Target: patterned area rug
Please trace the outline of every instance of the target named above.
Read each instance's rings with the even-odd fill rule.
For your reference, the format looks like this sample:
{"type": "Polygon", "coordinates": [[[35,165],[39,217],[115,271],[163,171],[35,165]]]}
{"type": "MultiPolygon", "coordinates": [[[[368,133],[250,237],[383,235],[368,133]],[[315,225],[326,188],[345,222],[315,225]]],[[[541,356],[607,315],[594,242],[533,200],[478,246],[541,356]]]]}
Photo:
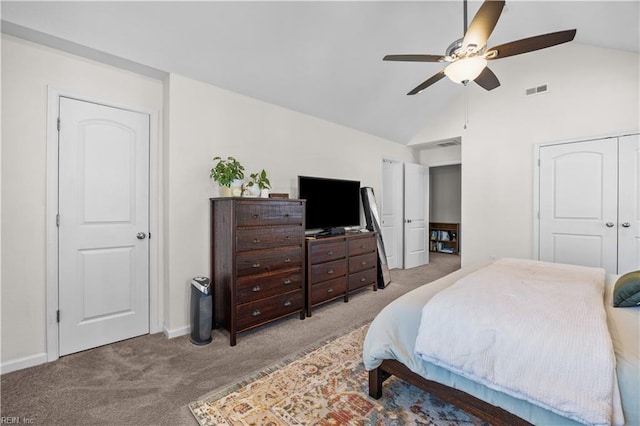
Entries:
{"type": "Polygon", "coordinates": [[[368,373],[362,364],[362,345],[369,325],[365,325],[341,337],[327,342],[316,349],[292,360],[281,363],[225,390],[205,397],[189,405],[193,414],[201,425],[393,425],[484,425],[484,422],[447,403],[443,402],[427,393],[398,379],[390,378],[385,383],[383,397],[379,400],[368,397],[368,373]]]}

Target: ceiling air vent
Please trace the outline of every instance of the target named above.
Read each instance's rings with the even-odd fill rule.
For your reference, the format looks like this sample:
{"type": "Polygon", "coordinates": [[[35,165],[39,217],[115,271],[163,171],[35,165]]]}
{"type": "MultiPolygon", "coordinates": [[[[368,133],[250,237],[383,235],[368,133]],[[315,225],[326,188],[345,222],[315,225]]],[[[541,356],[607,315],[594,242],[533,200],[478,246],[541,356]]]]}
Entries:
{"type": "Polygon", "coordinates": [[[526,92],[526,96],[534,95],[544,93],[548,91],[548,86],[549,85],[546,84],[542,85],[526,89],[525,94],[526,92]]]}
{"type": "Polygon", "coordinates": [[[461,143],[456,140],[450,140],[452,141],[448,141],[442,142],[437,144],[438,147],[447,147],[451,146],[460,145],[460,144],[461,143]]]}

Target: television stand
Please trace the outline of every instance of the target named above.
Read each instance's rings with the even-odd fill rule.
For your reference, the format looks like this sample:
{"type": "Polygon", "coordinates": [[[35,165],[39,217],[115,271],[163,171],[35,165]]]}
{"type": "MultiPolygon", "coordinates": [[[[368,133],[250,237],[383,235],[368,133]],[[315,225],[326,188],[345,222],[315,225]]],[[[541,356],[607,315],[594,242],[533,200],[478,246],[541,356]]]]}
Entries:
{"type": "Polygon", "coordinates": [[[344,227],[334,227],[332,228],[328,228],[320,232],[315,236],[319,238],[333,236],[344,235],[346,232],[344,227]]]}

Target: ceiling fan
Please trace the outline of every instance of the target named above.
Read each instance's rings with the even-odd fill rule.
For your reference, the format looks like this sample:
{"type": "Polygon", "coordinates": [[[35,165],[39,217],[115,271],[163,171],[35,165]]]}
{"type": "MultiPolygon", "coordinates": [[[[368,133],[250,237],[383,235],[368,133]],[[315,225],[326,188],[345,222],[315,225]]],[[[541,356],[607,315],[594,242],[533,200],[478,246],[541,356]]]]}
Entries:
{"type": "Polygon", "coordinates": [[[510,42],[491,48],[487,48],[487,41],[495,27],[505,5],[505,1],[485,0],[481,6],[467,29],[467,0],[464,0],[464,37],[455,41],[447,48],[445,55],[416,54],[386,55],[382,60],[389,61],[432,62],[448,62],[447,66],[409,92],[408,95],[415,95],[447,76],[454,82],[466,85],[470,81],[475,81],[478,85],[487,90],[492,90],[500,86],[498,78],[487,66],[488,61],[512,56],[546,48],[572,41],[576,33],[576,29],[562,31],[545,34],[510,42]]]}

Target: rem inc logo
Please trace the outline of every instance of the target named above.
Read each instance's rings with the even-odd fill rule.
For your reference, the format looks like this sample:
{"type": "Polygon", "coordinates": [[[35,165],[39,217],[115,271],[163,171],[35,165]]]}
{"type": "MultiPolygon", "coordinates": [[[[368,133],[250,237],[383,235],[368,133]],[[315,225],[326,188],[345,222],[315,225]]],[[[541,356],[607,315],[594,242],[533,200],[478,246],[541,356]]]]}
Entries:
{"type": "Polygon", "coordinates": [[[25,417],[13,416],[1,416],[0,419],[0,425],[11,424],[15,425],[20,424],[35,424],[34,419],[25,417]]]}

